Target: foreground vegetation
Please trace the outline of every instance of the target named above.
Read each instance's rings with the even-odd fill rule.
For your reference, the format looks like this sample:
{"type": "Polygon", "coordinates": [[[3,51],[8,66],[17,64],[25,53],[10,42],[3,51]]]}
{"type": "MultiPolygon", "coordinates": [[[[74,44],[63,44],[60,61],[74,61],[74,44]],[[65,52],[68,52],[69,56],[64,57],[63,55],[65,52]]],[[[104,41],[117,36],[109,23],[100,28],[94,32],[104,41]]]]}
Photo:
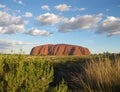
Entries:
{"type": "Polygon", "coordinates": [[[0,92],[119,92],[120,90],[120,54],[114,54],[104,53],[106,54],[93,55],[89,56],[75,57],[72,56],[68,57],[61,57],[37,56],[33,56],[35,57],[30,56],[26,56],[21,54],[17,55],[0,55],[0,92]]]}

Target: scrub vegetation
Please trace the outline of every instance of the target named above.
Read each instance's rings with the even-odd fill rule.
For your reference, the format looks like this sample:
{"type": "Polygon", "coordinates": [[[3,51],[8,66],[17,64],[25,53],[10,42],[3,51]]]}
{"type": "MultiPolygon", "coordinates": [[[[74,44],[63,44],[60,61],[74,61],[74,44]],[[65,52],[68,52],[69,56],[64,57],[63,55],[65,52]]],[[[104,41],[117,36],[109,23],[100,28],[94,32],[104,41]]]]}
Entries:
{"type": "Polygon", "coordinates": [[[9,55],[1,54],[0,55],[0,92],[119,92],[120,90],[120,54],[116,54],[104,53],[104,54],[85,56],[77,57],[79,56],[65,56],[61,57],[53,56],[28,56],[21,54],[18,55],[14,54],[9,55]]]}

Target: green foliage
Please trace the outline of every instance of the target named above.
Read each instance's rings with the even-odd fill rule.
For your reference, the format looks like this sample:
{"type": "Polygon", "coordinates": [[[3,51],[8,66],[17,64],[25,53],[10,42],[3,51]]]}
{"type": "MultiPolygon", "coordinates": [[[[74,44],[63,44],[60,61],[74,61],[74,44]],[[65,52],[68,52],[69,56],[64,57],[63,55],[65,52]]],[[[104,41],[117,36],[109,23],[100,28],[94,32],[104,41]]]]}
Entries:
{"type": "Polygon", "coordinates": [[[0,92],[119,92],[120,90],[120,54],[113,54],[107,53],[96,55],[78,57],[77,55],[76,57],[70,56],[57,57],[53,56],[26,56],[21,53],[18,55],[13,54],[11,55],[4,55],[0,54],[0,92]]]}
{"type": "Polygon", "coordinates": [[[54,72],[53,67],[49,64],[51,63],[47,62],[43,59],[37,59],[39,58],[31,59],[24,58],[26,57],[23,55],[5,55],[7,56],[3,55],[5,56],[0,56],[0,67],[1,65],[0,70],[0,92],[45,92],[45,90],[47,90],[49,86],[49,83],[52,82],[53,78],[53,74],[54,72]]]}
{"type": "Polygon", "coordinates": [[[68,87],[66,83],[65,85],[65,82],[63,78],[62,82],[50,91],[50,92],[71,92],[69,91],[68,91],[68,87]]]}

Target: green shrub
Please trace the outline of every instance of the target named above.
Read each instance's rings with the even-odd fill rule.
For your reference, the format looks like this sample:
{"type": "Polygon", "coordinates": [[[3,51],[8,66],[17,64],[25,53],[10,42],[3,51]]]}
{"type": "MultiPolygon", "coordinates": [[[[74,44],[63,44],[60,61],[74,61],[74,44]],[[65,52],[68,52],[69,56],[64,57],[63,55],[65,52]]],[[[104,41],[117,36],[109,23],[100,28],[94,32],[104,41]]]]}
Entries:
{"type": "Polygon", "coordinates": [[[47,90],[49,86],[49,83],[52,82],[53,78],[53,72],[54,74],[53,67],[49,64],[51,63],[47,62],[43,59],[37,59],[39,58],[32,59],[28,59],[24,57],[26,56],[20,55],[8,55],[6,56],[0,56],[0,67],[1,65],[0,70],[0,92],[45,92],[45,90],[47,90]]]}
{"type": "Polygon", "coordinates": [[[71,92],[69,91],[68,91],[68,87],[66,83],[65,85],[65,82],[63,78],[62,82],[50,91],[50,92],[71,92]]]}

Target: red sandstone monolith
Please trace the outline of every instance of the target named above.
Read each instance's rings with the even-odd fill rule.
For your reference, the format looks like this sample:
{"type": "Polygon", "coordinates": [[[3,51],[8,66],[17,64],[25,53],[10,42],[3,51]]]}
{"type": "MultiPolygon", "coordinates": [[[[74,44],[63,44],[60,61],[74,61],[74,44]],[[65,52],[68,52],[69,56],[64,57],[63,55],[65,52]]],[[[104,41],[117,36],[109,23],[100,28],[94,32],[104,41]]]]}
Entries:
{"type": "Polygon", "coordinates": [[[45,44],[47,45],[42,45],[34,47],[32,49],[30,54],[33,55],[50,55],[63,56],[67,56],[71,55],[75,56],[90,55],[91,54],[88,48],[87,48],[80,46],[73,45],[63,44],[54,44],[56,45],[52,44],[45,44]]]}

